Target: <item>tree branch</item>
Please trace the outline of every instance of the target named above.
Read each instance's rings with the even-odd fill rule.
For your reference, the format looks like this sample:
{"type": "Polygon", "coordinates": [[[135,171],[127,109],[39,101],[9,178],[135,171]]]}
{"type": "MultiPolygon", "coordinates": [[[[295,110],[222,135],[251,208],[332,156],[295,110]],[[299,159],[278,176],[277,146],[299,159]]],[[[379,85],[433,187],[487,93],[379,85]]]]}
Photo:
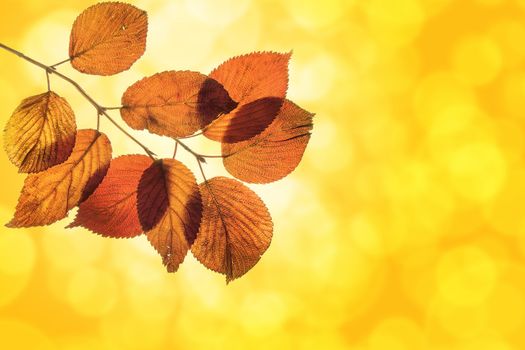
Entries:
{"type": "MultiPolygon", "coordinates": [[[[108,115],[105,108],[100,105],[91,97],[87,93],[77,82],[65,75],[61,73],[54,69],[54,66],[48,66],[27,56],[20,52],[7,46],[0,42],[0,47],[7,51],[12,53],[21,58],[45,70],[47,74],[54,74],[74,86],[81,95],[89,102],[90,102],[97,111],[98,114],[103,115],[116,127],[129,138],[142,148],[152,159],[155,159],[155,153],[150,150],[144,145],[119,125],[112,117],[108,115]]],[[[68,62],[68,60],[65,61],[60,63],[68,62]]]]}

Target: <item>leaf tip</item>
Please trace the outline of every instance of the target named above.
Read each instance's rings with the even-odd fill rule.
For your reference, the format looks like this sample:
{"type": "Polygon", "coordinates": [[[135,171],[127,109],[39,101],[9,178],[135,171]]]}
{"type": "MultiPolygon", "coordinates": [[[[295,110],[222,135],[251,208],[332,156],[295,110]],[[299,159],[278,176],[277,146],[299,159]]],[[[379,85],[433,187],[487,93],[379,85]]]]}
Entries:
{"type": "Polygon", "coordinates": [[[76,220],[72,222],[66,226],[64,227],[67,229],[71,229],[77,227],[78,227],[81,225],[77,223],[76,220]]]}
{"type": "Polygon", "coordinates": [[[174,273],[178,270],[178,266],[169,255],[163,262],[166,267],[168,273],[174,273]]]}
{"type": "Polygon", "coordinates": [[[4,226],[8,228],[15,228],[28,227],[32,225],[26,225],[22,223],[17,220],[16,216],[15,216],[7,223],[4,226]]]}

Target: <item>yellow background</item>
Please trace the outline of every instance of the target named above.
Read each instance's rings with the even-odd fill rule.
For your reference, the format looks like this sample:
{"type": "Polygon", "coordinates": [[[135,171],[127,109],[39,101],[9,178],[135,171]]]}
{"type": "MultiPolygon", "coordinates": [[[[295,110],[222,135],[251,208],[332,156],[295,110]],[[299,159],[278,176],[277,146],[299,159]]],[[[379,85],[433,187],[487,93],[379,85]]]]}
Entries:
{"type": "MultiPolygon", "coordinates": [[[[289,98],[316,115],[312,139],[300,167],[286,179],[266,186],[252,186],[266,202],[276,223],[272,244],[257,266],[245,276],[227,286],[223,277],[205,269],[189,255],[177,273],[168,275],[144,236],[130,240],[110,240],[80,229],[64,230],[71,217],[49,227],[0,231],[0,349],[341,349],[366,350],[437,349],[508,350],[525,348],[525,140],[525,0],[416,0],[324,1],[145,0],[132,2],[149,13],[149,31],[146,54],[128,71],[113,77],[84,76],[66,64],[59,69],[78,80],[102,105],[118,105],[124,88],[144,76],[168,69],[208,71],[231,56],[257,50],[294,51],[290,67],[289,98]]],[[[0,41],[50,65],[66,58],[70,28],[75,16],[92,3],[85,1],[1,0],[0,41]]],[[[45,91],[45,73],[4,51],[0,52],[0,116],[4,124],[21,99],[45,91]]],[[[1,223],[9,221],[24,179],[1,152],[1,223]]],[[[52,88],[71,102],[80,127],[95,127],[95,111],[74,89],[57,79],[52,79],[52,88]]],[[[140,149],[104,121],[101,128],[111,137],[115,154],[140,153],[140,149]]],[[[174,146],[168,139],[133,132],[160,155],[169,156],[174,146]]],[[[204,153],[220,152],[213,142],[194,140],[191,145],[204,153]]],[[[220,161],[214,160],[205,168],[209,175],[225,174],[220,161]]],[[[180,149],[178,156],[195,170],[194,161],[180,149]]]]}

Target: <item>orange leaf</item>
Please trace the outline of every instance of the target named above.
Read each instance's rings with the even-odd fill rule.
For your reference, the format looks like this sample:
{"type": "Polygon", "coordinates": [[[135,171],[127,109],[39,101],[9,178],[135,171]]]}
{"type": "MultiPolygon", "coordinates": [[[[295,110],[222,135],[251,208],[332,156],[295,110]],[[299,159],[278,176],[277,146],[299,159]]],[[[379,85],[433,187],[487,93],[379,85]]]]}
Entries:
{"type": "Polygon", "coordinates": [[[232,144],[222,143],[223,162],[226,169],[233,176],[243,181],[254,183],[268,183],[283,178],[296,168],[300,161],[310,138],[310,132],[312,128],[312,114],[302,109],[290,101],[285,100],[282,109],[269,127],[260,134],[249,140],[232,144]]]}
{"type": "Polygon", "coordinates": [[[142,228],[139,221],[137,210],[137,190],[141,176],[144,172],[152,163],[151,158],[141,155],[125,155],[112,160],[108,171],[105,177],[95,191],[87,200],[80,204],[76,218],[68,227],[82,226],[94,232],[105,236],[121,238],[126,237],[132,237],[142,233],[142,228]]]}
{"type": "Polygon", "coordinates": [[[163,258],[163,263],[167,268],[168,272],[175,272],[183,260],[197,233],[202,213],[202,204],[198,186],[194,177],[190,170],[179,161],[172,159],[163,159],[152,164],[144,173],[140,181],[138,189],[138,213],[141,224],[150,242],[163,258]]]}
{"type": "Polygon", "coordinates": [[[70,209],[74,207],[87,198],[94,191],[105,175],[111,160],[111,146],[109,140],[105,135],[94,130],[87,129],[78,131],[74,148],[70,157],[63,163],[36,174],[31,174],[26,179],[19,200],[14,217],[6,226],[11,227],[23,227],[47,225],[57,221],[65,217],[70,209]]]}
{"type": "Polygon", "coordinates": [[[210,77],[221,83],[231,96],[239,105],[229,113],[213,121],[204,131],[204,135],[213,140],[231,143],[246,140],[260,133],[273,121],[280,109],[286,94],[288,82],[288,64],[291,54],[281,54],[269,52],[256,53],[235,57],[222,64],[211,73],[210,77]]]}
{"type": "Polygon", "coordinates": [[[242,276],[256,264],[269,246],[272,237],[273,225],[269,212],[260,198],[250,189],[238,181],[222,177],[216,177],[200,185],[203,207],[203,213],[199,233],[191,249],[194,256],[203,264],[210,269],[226,275],[227,282],[242,276]]]}
{"type": "Polygon", "coordinates": [[[135,129],[147,129],[153,133],[173,137],[180,137],[187,136],[206,126],[220,114],[227,113],[237,105],[229,96],[227,91],[216,81],[198,72],[184,71],[166,71],[143,79],[130,86],[122,96],[121,116],[128,125],[135,129]]]}
{"type": "Polygon", "coordinates": [[[4,146],[10,160],[18,167],[20,172],[32,173],[42,171],[50,167],[64,162],[70,155],[75,144],[76,126],[74,114],[67,101],[52,91],[47,92],[24,99],[14,112],[6,125],[4,139],[4,146]]]}
{"type": "Polygon", "coordinates": [[[117,2],[104,2],[89,7],[78,16],[73,25],[70,38],[69,53],[72,66],[80,72],[99,75],[112,75],[129,69],[136,60],[141,57],[145,50],[148,23],[147,22],[147,13],[131,5],[117,2]]]}

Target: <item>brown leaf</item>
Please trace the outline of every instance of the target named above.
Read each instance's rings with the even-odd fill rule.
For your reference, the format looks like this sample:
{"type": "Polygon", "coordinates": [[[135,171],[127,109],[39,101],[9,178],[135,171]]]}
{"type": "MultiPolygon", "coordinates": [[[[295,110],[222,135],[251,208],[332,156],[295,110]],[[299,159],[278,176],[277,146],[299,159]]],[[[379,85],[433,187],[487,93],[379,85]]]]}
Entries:
{"type": "Polygon", "coordinates": [[[142,228],[140,224],[137,209],[137,191],[140,179],[147,168],[151,166],[152,162],[151,158],[141,155],[125,155],[112,160],[108,172],[100,184],[92,195],[87,200],[80,204],[76,218],[68,227],[82,226],[94,232],[105,236],[121,238],[126,237],[132,237],[142,233],[142,228]]]}
{"type": "Polygon", "coordinates": [[[187,136],[206,126],[220,114],[227,113],[238,105],[229,96],[227,91],[216,81],[198,72],[184,71],[166,71],[143,79],[130,86],[122,96],[121,116],[130,127],[141,130],[146,129],[155,134],[173,137],[180,137],[187,136]]]}
{"type": "Polygon", "coordinates": [[[202,204],[198,186],[194,177],[190,170],[179,161],[172,159],[163,159],[152,164],[144,173],[140,181],[138,189],[138,213],[141,224],[150,242],[163,258],[163,263],[167,268],[168,272],[175,272],[183,260],[197,233],[202,213],[202,204]]]}
{"type": "Polygon", "coordinates": [[[223,177],[216,177],[200,185],[203,207],[203,214],[199,232],[191,250],[195,257],[203,264],[210,269],[226,275],[227,282],[242,276],[256,264],[269,246],[272,237],[273,225],[269,212],[260,198],[250,189],[238,181],[223,177]]]}
{"type": "Polygon", "coordinates": [[[291,54],[281,54],[269,52],[261,52],[235,57],[222,64],[211,73],[210,77],[221,83],[233,99],[239,103],[235,109],[212,122],[204,131],[205,136],[216,141],[231,143],[246,140],[260,133],[273,121],[280,109],[286,94],[288,82],[288,64],[291,54]]]}
{"type": "Polygon", "coordinates": [[[136,60],[141,57],[145,50],[148,23],[146,12],[128,4],[116,2],[104,2],[89,7],[78,16],[73,25],[70,38],[69,53],[72,66],[83,73],[101,75],[112,75],[129,69],[136,60]]]}
{"type": "Polygon", "coordinates": [[[16,109],[5,127],[4,146],[8,156],[12,163],[19,167],[20,172],[30,173],[39,172],[53,166],[64,162],[70,155],[75,144],[76,126],[74,114],[67,101],[52,91],[47,92],[24,99],[16,109]]]}
{"type": "Polygon", "coordinates": [[[223,162],[226,169],[231,175],[243,181],[253,183],[269,183],[283,178],[296,168],[300,161],[310,138],[313,114],[302,109],[291,101],[285,100],[282,109],[269,127],[260,134],[249,140],[232,144],[222,143],[223,162]]]}
{"type": "Polygon", "coordinates": [[[24,183],[14,217],[6,226],[11,227],[25,227],[47,225],[65,217],[68,211],[87,198],[96,188],[106,174],[111,158],[111,146],[109,140],[105,135],[94,130],[87,129],[78,131],[74,148],[70,157],[63,163],[36,174],[28,175],[24,183]]]}

